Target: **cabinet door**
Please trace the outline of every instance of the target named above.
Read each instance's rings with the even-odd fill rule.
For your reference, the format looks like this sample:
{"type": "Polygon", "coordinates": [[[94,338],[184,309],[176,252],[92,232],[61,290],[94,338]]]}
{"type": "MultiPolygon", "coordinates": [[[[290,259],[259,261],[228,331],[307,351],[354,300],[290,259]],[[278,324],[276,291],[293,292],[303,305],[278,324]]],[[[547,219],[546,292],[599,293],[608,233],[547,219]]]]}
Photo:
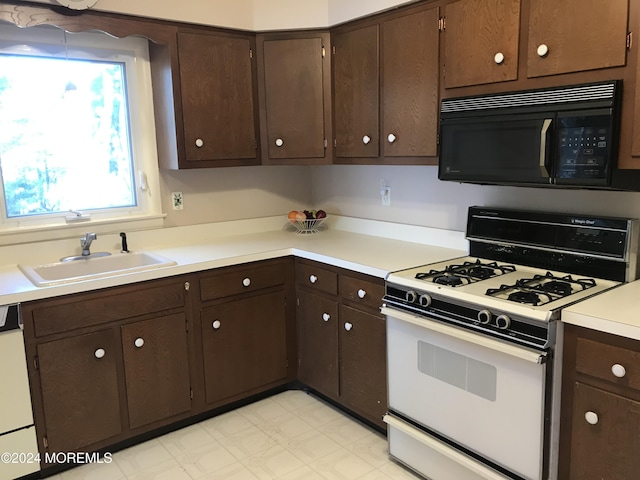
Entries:
{"type": "Polygon", "coordinates": [[[340,305],[340,316],[339,340],[340,348],[340,397],[345,403],[356,411],[366,415],[380,426],[384,426],[382,418],[387,408],[386,328],[384,318],[378,315],[369,314],[345,305],[340,305]]]}
{"type": "Polygon", "coordinates": [[[626,43],[628,12],[628,0],[611,0],[604,2],[597,0],[537,0],[530,3],[528,51],[528,77],[534,77],[620,66],[626,63],[626,43]]]}
{"type": "Polygon", "coordinates": [[[444,80],[445,88],[449,88],[498,82],[517,79],[518,69],[518,53],[520,22],[520,0],[461,0],[445,6],[446,27],[445,32],[445,73],[444,80]]]}
{"type": "Polygon", "coordinates": [[[39,344],[37,351],[44,416],[49,452],[65,452],[78,450],[122,433],[122,426],[118,384],[117,363],[120,353],[115,331],[110,328],[96,332],[39,344]]]}
{"type": "Polygon", "coordinates": [[[324,87],[323,82],[324,73],[323,40],[320,36],[311,38],[265,39],[263,45],[264,81],[266,120],[266,152],[269,159],[324,158],[325,152],[324,87]]]}
{"type": "Polygon", "coordinates": [[[382,82],[383,87],[382,124],[382,151],[384,156],[437,156],[439,68],[438,59],[439,45],[438,8],[431,9],[389,20],[382,24],[382,82]]]}
{"type": "Polygon", "coordinates": [[[306,292],[300,291],[298,295],[297,321],[298,329],[298,377],[304,383],[330,397],[337,398],[339,389],[338,336],[338,305],[336,301],[306,292]]]}
{"type": "Polygon", "coordinates": [[[121,326],[122,344],[124,357],[126,386],[129,415],[129,425],[131,429],[189,411],[191,406],[186,321],[184,314],[173,314],[121,326]]]}
{"type": "MultiPolygon", "coordinates": [[[[190,166],[197,166],[198,162],[236,159],[253,160],[252,162],[237,162],[242,165],[258,163],[256,145],[255,117],[252,76],[251,42],[249,38],[187,33],[178,33],[178,41],[182,110],[184,129],[186,157],[187,162],[195,162],[190,166]]],[[[221,162],[222,166],[230,164],[221,162]]]]}
{"type": "Polygon", "coordinates": [[[241,299],[205,308],[201,311],[202,344],[204,361],[206,402],[209,404],[217,403],[286,379],[287,373],[286,324],[284,292],[279,291],[241,299]]]}
{"type": "Polygon", "coordinates": [[[335,157],[379,157],[379,96],[378,25],[373,25],[339,34],[332,37],[334,57],[333,71],[335,130],[335,157]]]}
{"type": "Polygon", "coordinates": [[[573,415],[571,433],[570,480],[599,480],[603,479],[620,480],[634,480],[640,478],[640,458],[637,454],[640,450],[640,403],[576,382],[574,388],[573,415]]]}

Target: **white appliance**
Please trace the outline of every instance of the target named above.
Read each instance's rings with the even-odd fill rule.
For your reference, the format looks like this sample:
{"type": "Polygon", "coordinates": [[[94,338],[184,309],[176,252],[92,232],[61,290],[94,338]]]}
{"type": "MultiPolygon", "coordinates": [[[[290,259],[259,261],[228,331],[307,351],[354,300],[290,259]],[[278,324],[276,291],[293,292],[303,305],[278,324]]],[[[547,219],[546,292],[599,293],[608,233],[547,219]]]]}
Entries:
{"type": "Polygon", "coordinates": [[[33,417],[23,337],[19,312],[19,305],[0,306],[0,361],[3,365],[0,369],[0,456],[0,480],[9,480],[21,477],[35,472],[40,469],[36,436],[33,417]]]}
{"type": "Polygon", "coordinates": [[[490,479],[543,480],[556,479],[562,330],[559,319],[562,308],[637,278],[638,222],[633,220],[470,207],[467,228],[470,256],[393,273],[388,276],[382,312],[387,316],[389,403],[385,420],[388,425],[390,455],[431,480],[469,480],[490,479]]]}

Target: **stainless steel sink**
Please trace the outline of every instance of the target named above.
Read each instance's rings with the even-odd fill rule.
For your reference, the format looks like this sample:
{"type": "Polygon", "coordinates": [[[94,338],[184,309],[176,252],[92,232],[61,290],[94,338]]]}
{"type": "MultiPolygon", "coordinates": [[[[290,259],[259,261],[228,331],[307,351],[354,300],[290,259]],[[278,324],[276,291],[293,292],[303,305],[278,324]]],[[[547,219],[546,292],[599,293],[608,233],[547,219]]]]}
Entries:
{"type": "Polygon", "coordinates": [[[77,282],[92,279],[119,275],[143,271],[176,265],[175,261],[169,259],[153,253],[142,251],[116,254],[108,256],[45,264],[35,266],[19,264],[18,267],[27,278],[35,285],[40,287],[77,282]]]}

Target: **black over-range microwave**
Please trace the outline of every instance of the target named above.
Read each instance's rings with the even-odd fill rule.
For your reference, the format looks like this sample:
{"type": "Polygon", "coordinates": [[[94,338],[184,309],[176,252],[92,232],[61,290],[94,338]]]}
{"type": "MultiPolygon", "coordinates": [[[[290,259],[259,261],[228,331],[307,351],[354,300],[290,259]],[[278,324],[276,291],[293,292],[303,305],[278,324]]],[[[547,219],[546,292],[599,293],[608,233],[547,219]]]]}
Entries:
{"type": "Polygon", "coordinates": [[[612,171],[616,164],[622,80],[474,97],[443,99],[441,105],[439,179],[444,180],[485,184],[603,188],[610,188],[612,171]]]}

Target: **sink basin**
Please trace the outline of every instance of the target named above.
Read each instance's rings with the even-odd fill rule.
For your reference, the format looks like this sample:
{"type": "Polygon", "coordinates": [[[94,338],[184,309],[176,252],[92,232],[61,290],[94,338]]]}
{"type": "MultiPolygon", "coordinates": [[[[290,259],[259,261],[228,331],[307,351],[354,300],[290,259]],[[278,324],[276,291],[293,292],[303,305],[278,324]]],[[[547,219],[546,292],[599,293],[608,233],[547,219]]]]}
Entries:
{"type": "Polygon", "coordinates": [[[91,258],[32,266],[19,264],[18,267],[33,284],[39,287],[70,283],[81,281],[149,270],[174,265],[176,262],[156,254],[140,251],[141,252],[120,253],[108,256],[91,258]]]}

